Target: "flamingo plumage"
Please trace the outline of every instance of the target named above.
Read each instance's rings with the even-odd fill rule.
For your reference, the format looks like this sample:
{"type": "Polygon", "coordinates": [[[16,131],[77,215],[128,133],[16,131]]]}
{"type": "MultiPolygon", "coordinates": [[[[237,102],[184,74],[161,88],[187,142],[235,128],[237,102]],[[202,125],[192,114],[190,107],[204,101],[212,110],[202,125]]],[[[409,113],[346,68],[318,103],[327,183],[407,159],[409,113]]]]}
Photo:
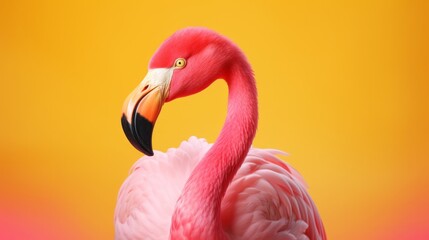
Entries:
{"type": "Polygon", "coordinates": [[[228,39],[210,30],[203,28],[186,28],[175,33],[162,44],[150,61],[148,74],[141,83],[126,99],[123,110],[122,126],[130,142],[139,150],[147,155],[138,160],[132,168],[129,176],[121,187],[115,211],[115,239],[120,240],[155,239],[226,240],[270,239],[275,240],[326,240],[326,235],[322,222],[316,207],[309,195],[301,175],[289,165],[277,157],[283,153],[277,150],[251,148],[258,122],[257,94],[254,76],[251,67],[241,50],[228,39]],[[208,87],[215,79],[225,79],[229,91],[227,116],[220,134],[214,144],[209,144],[203,139],[192,137],[177,148],[169,150],[165,153],[152,150],[151,140],[153,127],[164,102],[197,93],[208,87]]]}

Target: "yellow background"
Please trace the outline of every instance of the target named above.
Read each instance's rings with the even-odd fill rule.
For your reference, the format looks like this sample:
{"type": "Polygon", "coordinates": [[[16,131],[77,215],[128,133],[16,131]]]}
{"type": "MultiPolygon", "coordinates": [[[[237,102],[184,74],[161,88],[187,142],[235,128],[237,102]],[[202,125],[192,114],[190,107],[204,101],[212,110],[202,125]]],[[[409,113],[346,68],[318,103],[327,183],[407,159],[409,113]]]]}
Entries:
{"type": "MultiPolygon", "coordinates": [[[[1,1],[0,6],[0,224],[0,236],[14,236],[18,239],[113,239],[113,214],[117,193],[131,166],[141,155],[127,141],[120,126],[121,108],[124,99],[145,75],[150,57],[161,43],[176,30],[188,26],[205,26],[226,35],[241,47],[250,60],[256,74],[260,104],[260,123],[254,146],[281,149],[292,154],[285,159],[299,170],[310,186],[310,191],[321,213],[330,239],[426,239],[429,235],[429,54],[428,46],[429,10],[427,1],[245,1],[41,1],[1,1]]],[[[155,127],[154,148],[162,150],[178,145],[193,134],[214,141],[222,125],[225,115],[227,90],[224,82],[218,82],[202,93],[166,104],[155,127]]]]}

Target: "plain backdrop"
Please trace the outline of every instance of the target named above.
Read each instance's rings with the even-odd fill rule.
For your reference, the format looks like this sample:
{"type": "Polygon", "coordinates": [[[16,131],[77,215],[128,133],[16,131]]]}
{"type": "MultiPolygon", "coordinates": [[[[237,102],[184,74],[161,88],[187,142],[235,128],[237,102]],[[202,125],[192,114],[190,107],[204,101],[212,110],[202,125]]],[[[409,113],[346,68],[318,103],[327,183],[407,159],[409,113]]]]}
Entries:
{"type": "MultiPolygon", "coordinates": [[[[31,1],[20,0],[0,2],[0,239],[113,239],[113,214],[118,190],[133,163],[142,155],[127,142],[120,125],[121,108],[125,98],[146,74],[148,61],[162,41],[175,31],[187,26],[204,26],[226,35],[243,49],[254,69],[259,92],[260,123],[254,145],[261,148],[278,148],[291,154],[285,159],[303,175],[309,186],[309,190],[320,211],[329,239],[429,239],[429,176],[429,48],[429,7],[427,1],[230,1],[96,1],[92,0],[60,1],[31,1]]],[[[154,148],[163,151],[194,135],[214,142],[225,118],[227,91],[224,81],[218,81],[207,90],[197,95],[166,104],[154,129],[154,148]]]]}

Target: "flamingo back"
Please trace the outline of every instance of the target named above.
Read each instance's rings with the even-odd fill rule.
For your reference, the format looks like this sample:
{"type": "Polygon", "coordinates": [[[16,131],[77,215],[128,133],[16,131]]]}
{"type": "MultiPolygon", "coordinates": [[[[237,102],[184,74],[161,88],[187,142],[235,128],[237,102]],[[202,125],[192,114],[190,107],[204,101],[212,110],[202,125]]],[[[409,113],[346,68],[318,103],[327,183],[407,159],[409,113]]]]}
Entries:
{"type": "Polygon", "coordinates": [[[222,203],[222,221],[224,229],[231,239],[237,240],[252,239],[293,240],[322,240],[326,239],[323,225],[315,205],[306,190],[307,187],[300,174],[292,167],[276,156],[286,154],[277,150],[251,148],[243,164],[237,173],[227,191],[222,203]]]}

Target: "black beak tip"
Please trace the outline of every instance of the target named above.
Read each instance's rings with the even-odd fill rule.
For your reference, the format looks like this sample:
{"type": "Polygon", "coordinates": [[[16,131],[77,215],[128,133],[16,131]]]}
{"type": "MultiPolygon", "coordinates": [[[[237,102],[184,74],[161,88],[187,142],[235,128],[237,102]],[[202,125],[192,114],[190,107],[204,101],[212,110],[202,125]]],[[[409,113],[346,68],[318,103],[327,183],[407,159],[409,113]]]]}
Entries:
{"type": "Polygon", "coordinates": [[[154,155],[152,147],[152,140],[153,124],[151,123],[145,118],[139,114],[136,114],[135,118],[133,119],[134,123],[129,123],[126,118],[124,113],[121,118],[122,127],[125,134],[130,143],[138,150],[148,156],[152,156],[154,155]]]}
{"type": "Polygon", "coordinates": [[[153,150],[151,149],[142,149],[142,151],[145,155],[149,156],[153,156],[153,150]]]}
{"type": "Polygon", "coordinates": [[[153,150],[148,148],[146,149],[141,149],[140,151],[144,153],[145,155],[149,156],[153,156],[154,154],[153,150]]]}

